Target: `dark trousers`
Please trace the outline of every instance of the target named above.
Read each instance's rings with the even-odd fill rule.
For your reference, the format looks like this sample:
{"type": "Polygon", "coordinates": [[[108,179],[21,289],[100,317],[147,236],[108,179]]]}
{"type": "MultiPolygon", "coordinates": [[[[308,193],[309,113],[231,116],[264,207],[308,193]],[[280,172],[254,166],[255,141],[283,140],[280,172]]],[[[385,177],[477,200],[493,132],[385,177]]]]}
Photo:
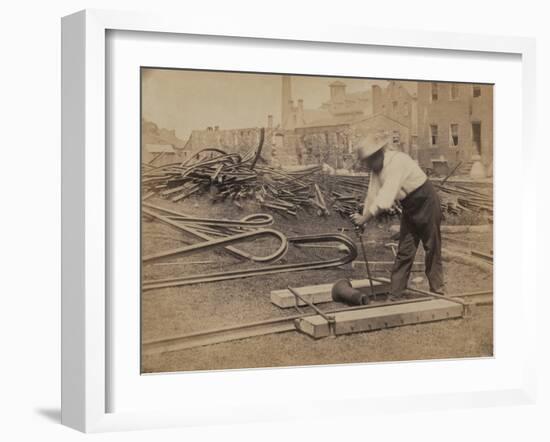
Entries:
{"type": "Polygon", "coordinates": [[[421,240],[425,251],[425,271],[429,282],[430,290],[437,293],[445,293],[441,253],[441,234],[440,229],[442,213],[440,201],[436,189],[428,179],[422,186],[412,192],[401,202],[403,210],[401,219],[399,245],[392,272],[391,279],[392,295],[401,296],[407,285],[419,243],[421,240]]]}

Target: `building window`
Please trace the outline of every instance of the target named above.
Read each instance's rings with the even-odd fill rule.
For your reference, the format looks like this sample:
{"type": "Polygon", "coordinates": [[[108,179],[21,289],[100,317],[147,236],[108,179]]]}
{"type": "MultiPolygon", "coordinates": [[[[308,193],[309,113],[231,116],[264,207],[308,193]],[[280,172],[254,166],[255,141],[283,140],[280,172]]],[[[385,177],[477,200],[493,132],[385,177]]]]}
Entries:
{"type": "Polygon", "coordinates": [[[482,145],[481,132],[481,122],[473,122],[471,126],[472,134],[472,144],[474,149],[474,153],[481,154],[482,145]]]}
{"type": "Polygon", "coordinates": [[[459,142],[458,128],[458,124],[451,124],[450,127],[450,146],[453,147],[458,146],[459,142]]]}
{"type": "Polygon", "coordinates": [[[410,116],[409,115],[409,110],[408,103],[403,103],[403,115],[406,117],[410,116]]]}
{"type": "Polygon", "coordinates": [[[459,88],[457,84],[451,84],[450,93],[450,99],[453,100],[457,100],[459,96],[459,88]]]}
{"type": "Polygon", "coordinates": [[[398,107],[398,103],[397,101],[393,101],[392,104],[394,114],[395,113],[397,113],[398,107]]]}
{"type": "Polygon", "coordinates": [[[432,83],[431,86],[431,101],[434,102],[438,100],[438,84],[436,83],[432,83]]]}
{"type": "Polygon", "coordinates": [[[474,85],[472,90],[474,99],[476,97],[480,97],[481,95],[481,87],[478,85],[474,85]]]}
{"type": "Polygon", "coordinates": [[[430,132],[431,144],[432,146],[436,146],[437,145],[438,137],[438,126],[436,125],[430,125],[430,132]]]}

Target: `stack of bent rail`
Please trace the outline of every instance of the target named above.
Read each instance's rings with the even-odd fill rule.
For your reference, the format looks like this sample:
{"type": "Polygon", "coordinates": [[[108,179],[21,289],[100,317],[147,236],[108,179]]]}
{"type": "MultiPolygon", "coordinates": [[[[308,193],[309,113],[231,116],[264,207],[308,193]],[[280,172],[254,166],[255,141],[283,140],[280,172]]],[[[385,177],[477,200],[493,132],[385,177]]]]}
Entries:
{"type": "Polygon", "coordinates": [[[335,233],[299,236],[288,238],[274,229],[242,230],[244,225],[248,227],[253,223],[256,228],[259,224],[264,225],[269,221],[269,215],[261,214],[253,214],[238,221],[230,220],[216,220],[200,218],[193,218],[181,213],[144,203],[143,211],[145,215],[206,241],[200,243],[143,257],[145,262],[214,247],[223,247],[235,256],[253,261],[262,263],[273,262],[282,258],[287,251],[290,244],[298,246],[305,244],[338,243],[343,246],[346,253],[335,258],[288,264],[277,264],[265,267],[244,269],[164,279],[150,280],[144,281],[142,285],[142,291],[202,283],[214,282],[280,273],[332,268],[342,266],[355,260],[357,256],[357,250],[353,241],[343,234],[335,233]],[[267,236],[276,237],[280,242],[279,248],[272,254],[262,257],[258,257],[229,245],[256,236],[267,236]],[[223,227],[216,231],[215,227],[223,227]]]}

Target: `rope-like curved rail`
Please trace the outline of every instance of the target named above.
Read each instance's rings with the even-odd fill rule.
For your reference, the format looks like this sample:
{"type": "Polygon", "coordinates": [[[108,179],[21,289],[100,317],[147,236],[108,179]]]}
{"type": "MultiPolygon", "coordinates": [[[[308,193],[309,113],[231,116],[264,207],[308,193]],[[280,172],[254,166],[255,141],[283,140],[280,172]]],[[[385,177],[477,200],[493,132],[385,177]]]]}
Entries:
{"type": "Polygon", "coordinates": [[[284,264],[275,265],[253,269],[236,270],[183,277],[164,279],[144,281],[142,287],[143,291],[173,287],[192,285],[202,283],[214,282],[281,273],[331,268],[344,265],[356,259],[357,255],[357,249],[353,241],[347,236],[340,234],[321,234],[319,235],[309,235],[289,238],[287,242],[295,244],[307,244],[327,242],[337,242],[343,244],[347,250],[347,254],[341,257],[304,263],[284,264]]]}
{"type": "Polygon", "coordinates": [[[265,227],[273,224],[274,220],[272,215],[264,213],[258,213],[247,215],[239,220],[219,219],[196,217],[191,216],[185,213],[176,211],[159,206],[144,202],[142,206],[146,207],[169,214],[168,218],[185,223],[198,224],[213,226],[225,226],[251,228],[265,227]]]}
{"type": "Polygon", "coordinates": [[[276,230],[270,229],[257,229],[247,231],[229,236],[217,238],[202,242],[149,255],[144,256],[142,259],[143,262],[149,262],[154,261],[168,257],[185,254],[193,252],[209,250],[216,247],[229,245],[253,238],[266,237],[273,237],[280,241],[280,247],[270,255],[262,257],[251,256],[251,260],[258,262],[272,262],[282,257],[288,251],[288,241],[285,235],[276,230]]]}
{"type": "MultiPolygon", "coordinates": [[[[152,208],[170,213],[178,213],[167,209],[161,208],[147,203],[143,203],[142,212],[143,213],[155,219],[206,241],[210,241],[213,239],[212,234],[220,235],[220,231],[212,229],[219,226],[207,226],[203,224],[199,224],[185,223],[185,217],[181,220],[175,220],[151,210],[152,208]],[[208,230],[208,233],[204,230],[208,230]]],[[[239,249],[230,245],[224,245],[226,251],[230,252],[234,256],[241,259],[251,260],[255,262],[269,262],[280,258],[286,253],[287,249],[282,250],[279,248],[280,257],[273,254],[263,257],[259,257],[239,249]]],[[[267,214],[253,214],[247,216],[240,220],[240,223],[245,223],[245,227],[250,227],[250,220],[258,219],[262,220],[261,216],[263,216],[263,221],[273,222],[273,218],[267,214]]],[[[236,226],[223,226],[225,228],[236,226]]],[[[179,212],[178,216],[183,216],[179,212]]]]}

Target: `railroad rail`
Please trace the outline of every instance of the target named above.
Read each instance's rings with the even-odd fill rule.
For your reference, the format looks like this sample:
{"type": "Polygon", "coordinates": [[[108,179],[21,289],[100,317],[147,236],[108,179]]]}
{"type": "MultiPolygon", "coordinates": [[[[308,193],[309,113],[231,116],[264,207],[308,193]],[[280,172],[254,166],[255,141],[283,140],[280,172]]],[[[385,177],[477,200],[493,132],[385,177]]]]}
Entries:
{"type": "MultiPolygon", "coordinates": [[[[316,316],[318,312],[307,312],[283,317],[219,328],[161,339],[144,341],[142,345],[142,355],[149,355],[177,351],[233,341],[270,334],[296,331],[296,321],[306,318],[316,316]]],[[[416,298],[382,303],[333,309],[324,311],[324,314],[329,315],[344,312],[369,309],[389,305],[408,304],[433,300],[434,296],[424,296],[416,298]]],[[[467,306],[492,304],[493,292],[489,290],[456,294],[445,298],[450,301],[454,299],[468,300],[467,306]]]]}
{"type": "Polygon", "coordinates": [[[237,279],[281,273],[333,268],[342,266],[351,262],[357,258],[357,249],[353,241],[348,237],[342,234],[332,234],[309,235],[293,237],[288,238],[288,243],[294,245],[332,243],[339,243],[344,246],[347,252],[342,256],[325,260],[321,260],[288,264],[280,264],[251,269],[245,269],[173,278],[144,281],[142,285],[142,291],[165,288],[237,279]]]}

